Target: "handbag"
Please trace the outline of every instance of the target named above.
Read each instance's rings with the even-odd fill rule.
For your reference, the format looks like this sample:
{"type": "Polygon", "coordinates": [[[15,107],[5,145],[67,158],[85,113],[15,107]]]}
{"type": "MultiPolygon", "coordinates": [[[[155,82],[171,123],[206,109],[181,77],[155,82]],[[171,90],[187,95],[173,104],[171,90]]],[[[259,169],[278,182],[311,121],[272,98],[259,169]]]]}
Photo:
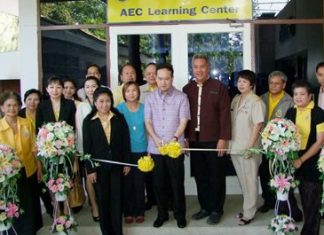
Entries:
{"type": "Polygon", "coordinates": [[[76,173],[73,179],[73,188],[70,190],[68,198],[70,208],[80,207],[84,204],[86,199],[85,194],[85,192],[82,183],[82,179],[79,173],[76,173]]]}

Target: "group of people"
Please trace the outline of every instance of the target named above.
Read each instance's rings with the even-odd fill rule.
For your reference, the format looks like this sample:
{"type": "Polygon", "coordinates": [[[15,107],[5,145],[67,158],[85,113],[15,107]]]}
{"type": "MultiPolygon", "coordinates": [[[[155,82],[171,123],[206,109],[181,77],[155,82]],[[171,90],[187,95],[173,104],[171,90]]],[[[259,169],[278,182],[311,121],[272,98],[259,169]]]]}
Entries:
{"type": "MultiPolygon", "coordinates": [[[[184,147],[204,149],[190,152],[191,174],[195,179],[200,210],[191,216],[194,221],[207,218],[206,222],[211,225],[219,223],[224,213],[224,204],[226,196],[226,175],[225,156],[229,153],[239,180],[243,194],[243,208],[235,215],[238,225],[247,225],[254,219],[257,212],[266,212],[275,206],[275,196],[269,187],[270,174],[268,161],[264,156],[247,152],[248,148],[260,148],[260,133],[266,122],[274,118],[288,118],[296,124],[302,136],[301,148],[299,158],[293,162],[296,172],[296,177],[300,180],[299,189],[303,213],[298,207],[293,192],[289,192],[293,218],[297,221],[305,220],[301,234],[319,234],[320,219],[319,215],[321,188],[316,164],[324,139],[324,62],[317,65],[316,74],[322,88],[314,93],[308,82],[303,80],[296,81],[293,86],[293,97],[284,91],[287,79],[284,73],[277,71],[271,72],[268,79],[269,91],[260,97],[253,92],[256,81],[255,73],[250,70],[243,70],[238,73],[237,86],[239,93],[231,102],[227,88],[219,81],[209,77],[209,61],[207,56],[199,54],[193,57],[192,64],[194,79],[188,82],[181,91],[173,86],[174,75],[172,65],[151,63],[147,65],[144,73],[147,83],[140,87],[136,82],[136,69],[130,64],[125,64],[120,71],[121,85],[112,90],[100,84],[101,73],[98,65],[92,65],[87,68],[86,75],[82,88],[78,90],[73,80],[54,77],[48,79],[46,89],[50,99],[41,102],[41,93],[34,89],[27,91],[24,98],[26,108],[20,111],[21,103],[19,95],[13,92],[5,92],[1,95],[0,104],[3,117],[0,121],[0,143],[6,144],[15,149],[23,164],[23,175],[18,182],[18,195],[25,212],[15,223],[18,234],[34,234],[42,226],[39,197],[41,195],[48,213],[53,214],[52,199],[49,193],[41,193],[42,165],[36,160],[35,137],[38,129],[46,122],[65,121],[76,129],[77,149],[82,154],[90,154],[92,159],[109,160],[136,164],[140,156],[150,154],[156,164],[152,174],[143,173],[136,168],[105,163],[95,165],[88,161],[84,165],[86,187],[91,208],[93,220],[98,221],[103,235],[113,234],[121,235],[123,216],[125,223],[143,223],[146,205],[149,209],[155,202],[157,206],[157,217],[153,223],[153,227],[161,227],[169,218],[170,201],[178,228],[186,227],[186,206],[184,182],[184,153],[177,158],[164,157],[159,151],[159,147],[171,141],[177,141],[184,147]],[[258,192],[258,175],[260,175],[264,203],[259,209],[257,204],[258,192]],[[145,206],[145,188],[148,201],[145,206]]],[[[75,167],[73,171],[82,170],[82,163],[80,167],[75,167]]],[[[282,207],[280,211],[285,212],[288,208],[282,207]]]]}

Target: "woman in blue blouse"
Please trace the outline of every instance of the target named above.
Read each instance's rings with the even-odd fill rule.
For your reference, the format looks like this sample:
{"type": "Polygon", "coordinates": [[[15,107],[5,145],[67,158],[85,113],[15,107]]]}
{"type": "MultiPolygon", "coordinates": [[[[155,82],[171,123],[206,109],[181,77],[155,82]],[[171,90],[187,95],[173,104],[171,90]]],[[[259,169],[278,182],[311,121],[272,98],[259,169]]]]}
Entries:
{"type": "MultiPolygon", "coordinates": [[[[131,143],[131,163],[137,164],[138,159],[142,156],[146,154],[147,148],[147,141],[144,120],[144,105],[139,102],[140,96],[140,89],[136,82],[128,82],[123,87],[122,93],[125,101],[117,106],[117,108],[124,116],[128,125],[131,143]]],[[[135,217],[136,223],[144,223],[145,199],[144,187],[145,175],[137,169],[133,169],[125,178],[124,191],[124,211],[125,223],[132,223],[135,217]]]]}

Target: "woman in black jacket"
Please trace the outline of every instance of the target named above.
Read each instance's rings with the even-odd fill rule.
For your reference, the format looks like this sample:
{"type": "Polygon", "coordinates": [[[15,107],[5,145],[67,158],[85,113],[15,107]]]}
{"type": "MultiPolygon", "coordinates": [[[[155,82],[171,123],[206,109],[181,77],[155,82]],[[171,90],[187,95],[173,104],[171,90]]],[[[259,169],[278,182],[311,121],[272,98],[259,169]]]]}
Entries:
{"type": "MultiPolygon", "coordinates": [[[[92,159],[110,160],[124,162],[129,162],[130,152],[130,141],[128,127],[123,115],[113,108],[113,97],[111,91],[106,88],[97,88],[93,95],[94,103],[92,112],[84,119],[83,126],[83,145],[85,154],[90,154],[92,159]]],[[[94,184],[97,199],[99,207],[100,227],[103,235],[122,235],[122,180],[123,174],[127,175],[131,168],[105,163],[100,163],[100,166],[96,167],[89,161],[86,163],[88,180],[94,184]]]]}
{"type": "Polygon", "coordinates": [[[48,79],[47,84],[46,90],[51,98],[44,101],[38,106],[36,114],[36,134],[40,128],[45,124],[51,122],[66,121],[66,123],[74,127],[75,127],[75,115],[76,109],[75,105],[73,101],[64,99],[63,95],[63,81],[57,77],[53,76],[48,79]]]}
{"type": "MultiPolygon", "coordinates": [[[[301,135],[301,145],[299,153],[299,158],[293,161],[293,164],[296,170],[295,174],[300,183],[298,187],[300,194],[301,202],[304,214],[304,223],[301,231],[301,235],[316,235],[320,234],[320,214],[319,212],[321,201],[322,186],[319,177],[320,177],[320,173],[317,167],[317,163],[324,140],[324,111],[317,106],[311,99],[311,87],[307,81],[299,80],[292,85],[293,89],[293,96],[295,107],[291,108],[287,111],[286,118],[295,123],[298,128],[301,135]]],[[[291,190],[289,197],[289,201],[291,205],[293,218],[295,213],[298,209],[296,201],[291,190]]]]}

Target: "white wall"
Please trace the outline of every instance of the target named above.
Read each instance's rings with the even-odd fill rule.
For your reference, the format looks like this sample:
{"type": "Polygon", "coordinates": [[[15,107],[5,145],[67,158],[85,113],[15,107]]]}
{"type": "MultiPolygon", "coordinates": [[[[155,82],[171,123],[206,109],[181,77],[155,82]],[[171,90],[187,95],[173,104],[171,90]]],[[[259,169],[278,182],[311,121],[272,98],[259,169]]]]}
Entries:
{"type": "MultiPolygon", "coordinates": [[[[0,80],[13,79],[19,79],[20,77],[19,68],[18,70],[19,64],[19,52],[17,51],[12,51],[14,52],[10,52],[0,53],[0,80]]],[[[12,14],[13,15],[18,16],[18,0],[0,0],[0,13],[12,14]]]]}
{"type": "Polygon", "coordinates": [[[19,18],[20,22],[19,27],[19,50],[20,54],[19,59],[19,69],[21,77],[21,94],[24,94],[26,90],[33,88],[38,88],[39,74],[39,58],[40,54],[38,46],[38,42],[39,40],[38,36],[39,14],[37,6],[37,0],[19,0],[19,18]]]}
{"type": "Polygon", "coordinates": [[[21,95],[27,90],[31,88],[38,88],[39,72],[38,36],[38,32],[37,28],[39,20],[37,6],[37,0],[0,0],[0,12],[10,13],[19,16],[19,30],[18,51],[12,52],[0,53],[0,80],[20,79],[21,89],[21,95]]]}

